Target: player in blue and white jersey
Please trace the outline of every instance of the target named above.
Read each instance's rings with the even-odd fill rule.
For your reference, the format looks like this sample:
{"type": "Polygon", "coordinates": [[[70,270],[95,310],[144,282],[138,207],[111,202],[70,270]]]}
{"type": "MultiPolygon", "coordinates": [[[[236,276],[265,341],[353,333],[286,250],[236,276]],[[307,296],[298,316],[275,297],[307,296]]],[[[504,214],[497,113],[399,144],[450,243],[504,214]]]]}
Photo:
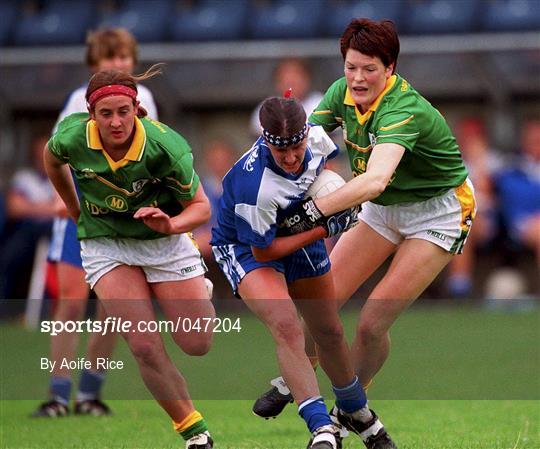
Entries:
{"type": "Polygon", "coordinates": [[[336,449],[341,447],[340,431],[332,422],[320,393],[313,368],[305,351],[302,325],[296,311],[300,312],[316,343],[321,365],[332,382],[338,403],[352,412],[367,411],[365,394],[352,369],[349,349],[345,341],[334,298],[334,283],[323,238],[344,232],[354,224],[358,210],[351,209],[329,218],[322,226],[294,235],[288,235],[287,228],[294,228],[294,217],[286,223],[281,223],[289,207],[304,198],[306,191],[329,159],[337,154],[337,147],[320,127],[306,124],[306,114],[299,102],[293,99],[273,97],[263,102],[260,112],[260,118],[263,134],[229,171],[223,179],[223,193],[211,242],[215,257],[235,292],[269,329],[275,341],[280,370],[312,435],[308,448],[313,449],[336,449]]]}

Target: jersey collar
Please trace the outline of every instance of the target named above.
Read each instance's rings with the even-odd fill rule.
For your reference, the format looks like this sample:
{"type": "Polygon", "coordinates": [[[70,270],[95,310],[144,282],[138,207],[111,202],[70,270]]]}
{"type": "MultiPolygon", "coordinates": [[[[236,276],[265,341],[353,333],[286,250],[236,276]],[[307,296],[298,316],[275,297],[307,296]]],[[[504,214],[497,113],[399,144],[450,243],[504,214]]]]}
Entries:
{"type": "Polygon", "coordinates": [[[87,123],[86,135],[88,148],[94,150],[101,151],[108,162],[112,170],[115,171],[124,166],[131,161],[140,161],[143,155],[146,141],[146,133],[143,125],[139,118],[135,116],[135,131],[133,140],[130,147],[123,158],[115,162],[104,149],[99,133],[97,123],[93,120],[89,120],[87,123]]]}
{"type": "Polygon", "coordinates": [[[344,104],[350,106],[354,106],[356,115],[358,122],[363,126],[371,116],[377,109],[381,101],[388,91],[392,89],[395,84],[398,76],[394,74],[387,80],[386,85],[384,89],[381,93],[370,106],[367,111],[363,114],[361,114],[354,101],[347,86],[344,100],[344,104]]]}

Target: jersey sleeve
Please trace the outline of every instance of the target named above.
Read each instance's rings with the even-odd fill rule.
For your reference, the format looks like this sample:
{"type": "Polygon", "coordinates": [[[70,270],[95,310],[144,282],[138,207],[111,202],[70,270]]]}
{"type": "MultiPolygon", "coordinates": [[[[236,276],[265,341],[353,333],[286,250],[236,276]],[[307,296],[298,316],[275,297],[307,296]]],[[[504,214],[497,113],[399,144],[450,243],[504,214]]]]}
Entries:
{"type": "Polygon", "coordinates": [[[264,248],[270,245],[276,234],[277,230],[277,206],[270,202],[265,201],[265,204],[261,204],[260,185],[260,179],[256,176],[244,175],[238,171],[234,173],[228,173],[233,176],[225,186],[224,195],[230,195],[227,201],[233,204],[234,210],[234,224],[236,231],[236,236],[239,242],[251,246],[259,248],[264,248]]]}
{"type": "Polygon", "coordinates": [[[324,155],[327,159],[331,159],[337,156],[339,152],[339,148],[337,144],[329,137],[322,126],[313,126],[312,124],[310,131],[308,142],[311,148],[316,148],[320,150],[324,155]]]}
{"type": "Polygon", "coordinates": [[[48,151],[52,153],[59,160],[64,163],[69,163],[69,158],[68,145],[66,145],[66,141],[65,137],[64,126],[66,123],[67,119],[65,119],[58,124],[58,129],[49,140],[47,144],[48,151]]]}
{"type": "Polygon", "coordinates": [[[309,117],[309,122],[313,124],[322,126],[326,132],[330,132],[340,126],[342,117],[340,110],[342,108],[344,97],[340,95],[342,80],[338,80],[328,89],[321,101],[309,117]]]}
{"type": "Polygon", "coordinates": [[[381,115],[375,124],[375,130],[376,144],[387,143],[393,143],[401,145],[408,151],[413,151],[419,137],[420,133],[418,122],[415,118],[415,114],[405,110],[393,110],[381,115]]]}

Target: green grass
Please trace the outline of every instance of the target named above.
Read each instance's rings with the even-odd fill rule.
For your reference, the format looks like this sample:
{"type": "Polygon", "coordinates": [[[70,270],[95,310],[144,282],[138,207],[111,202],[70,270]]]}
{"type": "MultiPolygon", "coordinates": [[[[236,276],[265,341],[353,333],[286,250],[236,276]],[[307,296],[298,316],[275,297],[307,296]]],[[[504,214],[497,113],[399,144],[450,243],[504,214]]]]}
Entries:
{"type": "MultiPolygon", "coordinates": [[[[384,419],[388,430],[396,441],[400,449],[536,449],[540,448],[539,425],[539,401],[482,401],[478,400],[438,401],[403,400],[397,401],[373,401],[373,405],[384,419]]],[[[175,435],[165,414],[153,401],[117,401],[109,401],[116,414],[111,418],[71,417],[53,420],[28,418],[28,413],[37,403],[33,401],[2,401],[2,436],[0,440],[0,448],[30,448],[41,449],[84,448],[98,449],[113,448],[183,448],[181,440],[175,435]]],[[[303,449],[308,439],[307,432],[294,407],[288,407],[282,416],[275,420],[265,421],[252,415],[250,411],[251,401],[205,401],[199,401],[198,406],[209,422],[218,449],[303,449]]],[[[364,447],[355,435],[344,440],[344,449],[351,449],[364,447]]]]}
{"type": "MultiPolygon", "coordinates": [[[[370,390],[371,405],[378,413],[401,449],[540,449],[540,313],[504,314],[469,308],[418,307],[404,314],[393,327],[391,356],[370,390]]],[[[26,331],[15,325],[0,324],[0,448],[176,448],[184,446],[174,433],[166,415],[148,395],[125,344],[121,342],[113,358],[125,361],[124,370],[109,373],[104,394],[115,412],[112,418],[88,418],[70,417],[58,420],[30,419],[28,415],[46,394],[48,374],[39,369],[39,359],[48,355],[48,337],[43,334],[26,331]]],[[[167,337],[167,349],[187,379],[198,407],[209,422],[218,449],[283,449],[304,448],[308,438],[307,432],[294,407],[289,406],[280,418],[268,422],[255,417],[250,412],[253,398],[266,389],[268,380],[277,374],[272,341],[264,328],[249,315],[241,315],[243,328],[241,334],[217,334],[211,354],[201,358],[185,357],[167,337]]],[[[349,310],[342,314],[349,338],[354,331],[356,310],[349,310]]],[[[363,448],[356,436],[345,440],[344,449],[363,448]]],[[[318,374],[325,396],[331,398],[328,383],[320,369],[318,374]]]]}

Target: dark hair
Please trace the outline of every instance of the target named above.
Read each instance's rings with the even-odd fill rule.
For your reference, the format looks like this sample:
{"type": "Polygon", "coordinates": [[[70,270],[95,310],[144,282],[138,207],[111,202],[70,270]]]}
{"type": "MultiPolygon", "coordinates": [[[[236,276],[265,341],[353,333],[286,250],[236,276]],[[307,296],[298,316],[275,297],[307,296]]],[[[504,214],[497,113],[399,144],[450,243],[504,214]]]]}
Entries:
{"type": "MultiPolygon", "coordinates": [[[[94,74],[90,80],[86,92],[85,97],[88,102],[91,95],[95,90],[108,85],[122,85],[131,88],[137,92],[137,82],[151,78],[154,76],[162,73],[160,68],[161,64],[155,64],[142,74],[138,75],[133,75],[114,69],[101,71],[94,74]]],[[[147,111],[139,105],[138,117],[143,117],[147,115],[147,111]]]]}
{"type": "Polygon", "coordinates": [[[262,104],[259,113],[259,118],[262,128],[271,134],[276,136],[287,137],[293,136],[301,131],[306,123],[306,113],[301,103],[294,98],[276,97],[269,97],[262,104]]]}
{"type": "Polygon", "coordinates": [[[86,41],[86,62],[89,67],[97,66],[101,60],[115,57],[119,55],[122,51],[126,51],[133,59],[135,66],[138,61],[138,50],[137,43],[134,36],[125,28],[102,28],[88,33],[86,41]]]}
{"type": "Polygon", "coordinates": [[[372,57],[379,57],[385,67],[389,67],[393,62],[395,70],[400,49],[399,39],[393,22],[389,20],[375,21],[365,18],[361,18],[352,20],[344,31],[340,40],[340,49],[344,60],[348,49],[353,49],[372,57]]]}

